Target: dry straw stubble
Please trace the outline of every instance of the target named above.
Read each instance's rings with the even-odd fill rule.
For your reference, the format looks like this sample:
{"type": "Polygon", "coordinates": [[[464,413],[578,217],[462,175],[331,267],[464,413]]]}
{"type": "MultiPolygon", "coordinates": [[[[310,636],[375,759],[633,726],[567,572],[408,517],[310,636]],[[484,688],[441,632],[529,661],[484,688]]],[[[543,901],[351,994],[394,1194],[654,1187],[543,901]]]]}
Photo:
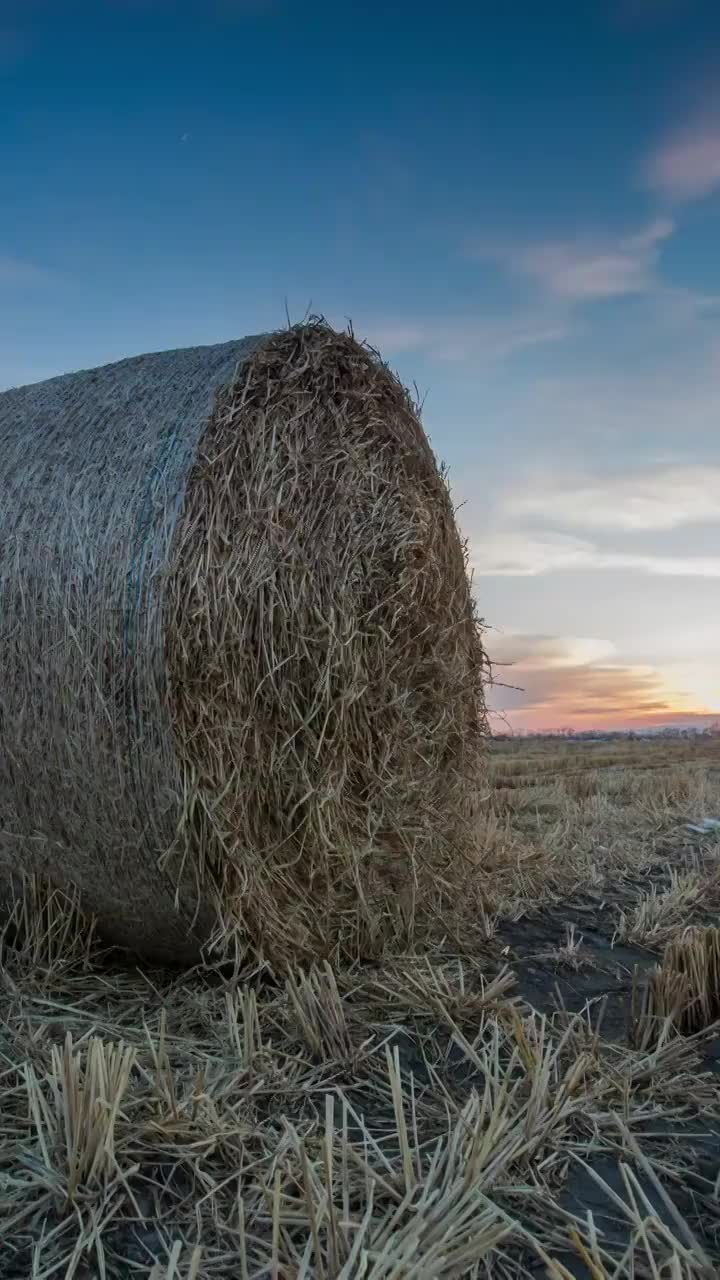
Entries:
{"type": "Polygon", "coordinates": [[[106,937],[157,958],[190,960],[210,940],[280,960],[322,953],[370,954],[452,908],[475,847],[471,820],[482,757],[484,655],[450,496],[408,395],[373,351],[317,321],[264,338],[143,357],[0,395],[1,534],[0,863],[11,873],[40,871],[62,886],[75,884],[106,937]]]}

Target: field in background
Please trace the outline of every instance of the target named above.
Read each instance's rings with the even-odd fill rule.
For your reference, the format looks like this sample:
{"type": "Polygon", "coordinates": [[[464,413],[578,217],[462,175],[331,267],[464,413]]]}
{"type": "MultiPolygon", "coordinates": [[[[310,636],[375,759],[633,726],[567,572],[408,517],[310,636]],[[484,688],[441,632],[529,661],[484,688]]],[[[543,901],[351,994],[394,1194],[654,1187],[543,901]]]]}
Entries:
{"type": "Polygon", "coordinates": [[[498,908],[511,914],[523,909],[523,905],[552,900],[579,885],[601,885],[653,863],[690,856],[695,844],[684,825],[704,816],[720,816],[720,738],[609,742],[569,744],[561,739],[517,739],[492,742],[487,807],[483,817],[483,842],[498,908]]]}
{"type": "Polygon", "coordinates": [[[329,963],[309,973],[142,973],[101,952],[87,923],[67,900],[30,888],[3,940],[0,974],[0,1221],[3,1231],[0,1278],[123,1277],[434,1280],[456,1277],[650,1277],[654,1280],[710,1280],[720,1259],[720,934],[720,836],[689,831],[686,824],[720,815],[720,742],[713,740],[574,744],[520,739],[493,743],[482,827],[484,905],[430,956],[388,956],[382,965],[340,970],[329,963]]]}

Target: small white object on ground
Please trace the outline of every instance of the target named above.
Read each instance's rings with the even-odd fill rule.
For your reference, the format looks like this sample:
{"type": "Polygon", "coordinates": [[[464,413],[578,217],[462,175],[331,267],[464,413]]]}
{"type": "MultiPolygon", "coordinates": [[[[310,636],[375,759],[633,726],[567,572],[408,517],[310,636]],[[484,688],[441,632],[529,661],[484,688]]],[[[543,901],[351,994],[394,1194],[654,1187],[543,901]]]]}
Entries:
{"type": "Polygon", "coordinates": [[[716,818],[703,818],[700,823],[691,823],[685,824],[688,830],[701,834],[708,834],[716,831],[720,832],[720,819],[716,818]]]}

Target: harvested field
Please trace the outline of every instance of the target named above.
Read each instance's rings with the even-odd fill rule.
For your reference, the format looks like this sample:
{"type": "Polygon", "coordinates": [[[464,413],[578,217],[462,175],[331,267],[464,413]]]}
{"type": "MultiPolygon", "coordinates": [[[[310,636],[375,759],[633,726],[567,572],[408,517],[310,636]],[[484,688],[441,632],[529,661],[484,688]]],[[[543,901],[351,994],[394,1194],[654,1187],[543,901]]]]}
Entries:
{"type": "Polygon", "coordinates": [[[720,756],[716,747],[663,742],[602,749],[574,747],[571,754],[500,742],[492,749],[490,797],[479,820],[486,889],[482,909],[469,904],[463,924],[424,956],[389,947],[372,963],[200,968],[182,973],[134,968],[101,948],[75,903],[28,884],[2,941],[0,1198],[2,1280],[48,1277],[232,1278],[418,1280],[465,1277],[710,1280],[720,1263],[720,1047],[717,922],[720,899],[720,840],[688,831],[686,823],[720,813],[720,756]]]}

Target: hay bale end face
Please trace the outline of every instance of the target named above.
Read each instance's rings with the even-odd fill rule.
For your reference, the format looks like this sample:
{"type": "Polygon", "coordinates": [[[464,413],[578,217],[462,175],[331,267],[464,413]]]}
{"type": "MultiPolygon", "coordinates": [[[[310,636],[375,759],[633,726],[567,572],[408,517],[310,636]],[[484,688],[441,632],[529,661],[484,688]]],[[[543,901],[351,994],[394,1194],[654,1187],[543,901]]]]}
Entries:
{"type": "Polygon", "coordinates": [[[141,357],[0,394],[0,672],[0,870],[5,877],[36,871],[62,887],[75,885],[106,938],[154,959],[188,961],[207,943],[236,945],[282,961],[332,952],[370,953],[412,926],[472,848],[471,822],[484,732],[483,651],[448,489],[405,390],[371,350],[317,321],[273,335],[141,357]]]}

